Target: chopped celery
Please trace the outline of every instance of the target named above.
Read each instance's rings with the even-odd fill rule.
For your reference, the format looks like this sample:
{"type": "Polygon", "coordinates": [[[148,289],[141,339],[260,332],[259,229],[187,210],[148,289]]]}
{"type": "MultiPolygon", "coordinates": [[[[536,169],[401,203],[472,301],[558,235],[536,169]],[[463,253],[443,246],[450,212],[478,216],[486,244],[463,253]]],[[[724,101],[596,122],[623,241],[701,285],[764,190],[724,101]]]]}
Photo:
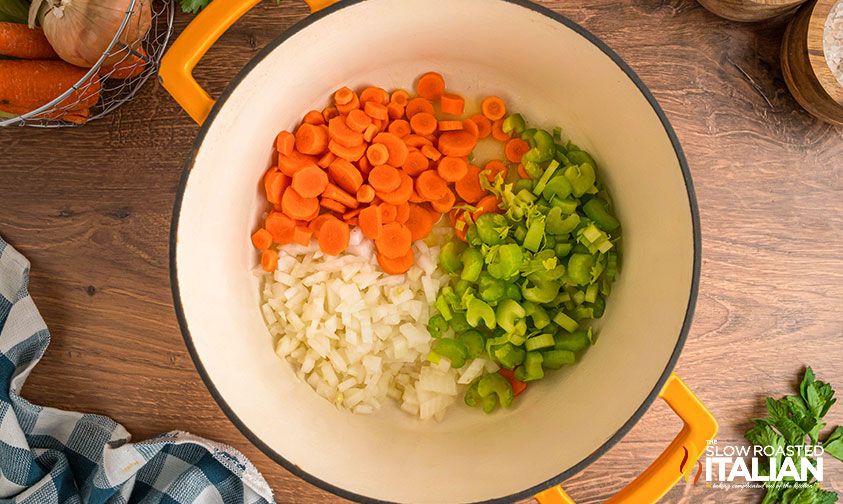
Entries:
{"type": "Polygon", "coordinates": [[[575,331],[579,326],[578,322],[561,311],[560,311],[553,317],[553,322],[569,332],[575,331]]]}
{"type": "Polygon", "coordinates": [[[565,350],[573,352],[579,351],[587,347],[591,344],[591,341],[586,330],[576,330],[567,333],[563,332],[558,333],[555,337],[554,349],[559,350],[565,350]]]}
{"type": "Polygon", "coordinates": [[[468,357],[474,359],[482,356],[485,350],[486,339],[480,331],[474,330],[468,330],[457,336],[457,340],[463,344],[467,350],[468,357]]]}
{"type": "Polygon", "coordinates": [[[427,328],[428,326],[428,331],[433,338],[440,338],[443,333],[448,330],[449,326],[448,322],[441,313],[429,318],[427,328]]]}
{"type": "Polygon", "coordinates": [[[599,288],[597,284],[592,284],[587,287],[584,298],[584,301],[590,303],[594,303],[597,297],[599,288]]]}
{"type": "Polygon", "coordinates": [[[543,192],[547,184],[556,170],[559,166],[559,162],[552,160],[544,171],[544,172],[533,188],[532,190],[535,195],[543,195],[543,192]]]}
{"type": "Polygon", "coordinates": [[[437,340],[433,350],[436,353],[449,359],[451,363],[451,368],[459,368],[465,365],[465,362],[469,354],[465,344],[458,340],[451,338],[442,338],[437,340]]]}
{"type": "Polygon", "coordinates": [[[547,351],[542,351],[541,354],[543,359],[542,363],[543,367],[554,370],[559,369],[564,365],[574,364],[576,357],[573,352],[565,350],[549,350],[547,351]]]}
{"type": "Polygon", "coordinates": [[[545,218],[541,218],[533,221],[529,226],[522,244],[524,248],[533,252],[537,252],[539,250],[545,231],[545,218]]]}
{"type": "Polygon", "coordinates": [[[543,333],[537,336],[535,336],[526,340],[525,345],[526,350],[528,351],[538,350],[554,346],[555,342],[552,334],[543,333]]]}
{"type": "Polygon", "coordinates": [[[501,126],[502,131],[513,136],[520,135],[525,129],[526,125],[524,120],[521,115],[516,113],[517,114],[512,114],[506,118],[504,120],[501,126]]]}

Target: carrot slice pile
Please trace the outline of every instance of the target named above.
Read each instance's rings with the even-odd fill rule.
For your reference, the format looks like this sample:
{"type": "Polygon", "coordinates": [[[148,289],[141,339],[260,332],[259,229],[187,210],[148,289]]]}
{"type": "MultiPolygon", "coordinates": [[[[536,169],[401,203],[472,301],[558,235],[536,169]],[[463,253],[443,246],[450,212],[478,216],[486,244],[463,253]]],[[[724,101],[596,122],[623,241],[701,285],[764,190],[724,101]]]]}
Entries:
{"type": "Polygon", "coordinates": [[[276,162],[265,174],[261,183],[267,202],[273,206],[262,226],[250,236],[252,243],[261,253],[261,267],[267,271],[275,271],[278,255],[272,246],[293,243],[308,245],[314,238],[323,254],[338,255],[348,247],[351,227],[358,226],[365,237],[375,242],[378,264],[388,274],[404,274],[415,263],[412,242],[425,239],[443,213],[450,214],[458,238],[465,239],[465,222],[487,212],[498,211],[498,200],[480,185],[480,176],[486,176],[493,181],[499,172],[505,179],[509,167],[522,175],[521,158],[529,149],[528,143],[503,132],[502,125],[506,110],[505,102],[497,96],[486,97],[478,110],[467,110],[466,101],[462,96],[446,91],[445,80],[440,73],[428,72],[419,77],[415,87],[416,97],[401,89],[392,92],[373,86],[358,90],[343,86],[332,93],[332,102],[325,109],[308,111],[296,128],[279,132],[275,138],[276,162]],[[491,137],[504,143],[505,160],[487,162],[482,170],[468,161],[479,140],[491,137]],[[466,203],[475,206],[477,211],[471,213],[458,206],[466,203]]]}

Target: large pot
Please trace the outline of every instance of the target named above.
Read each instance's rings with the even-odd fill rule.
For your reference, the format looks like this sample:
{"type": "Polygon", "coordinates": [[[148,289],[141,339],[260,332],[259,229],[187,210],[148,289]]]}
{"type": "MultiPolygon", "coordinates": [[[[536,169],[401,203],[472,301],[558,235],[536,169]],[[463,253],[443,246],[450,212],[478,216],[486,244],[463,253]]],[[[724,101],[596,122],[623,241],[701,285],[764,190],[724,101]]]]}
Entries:
{"type": "Polygon", "coordinates": [[[524,0],[344,0],[311,15],[274,40],[241,71],[215,103],[190,76],[194,66],[217,38],[258,0],[215,0],[180,36],[162,62],[160,78],[171,94],[202,127],[185,167],[174,210],[171,237],[171,278],[175,305],[186,344],[208,388],[230,420],[268,456],[306,481],[346,498],[362,502],[508,502],[536,494],[543,503],[568,502],[557,485],[598,458],[625,435],[658,396],[664,398],[686,425],[658,460],[615,499],[638,504],[657,500],[688,471],[718,428],[715,419],[672,372],[689,330],[697,294],[700,263],[700,228],[691,177],[677,138],[656,100],[626,63],[592,34],[563,16],[524,0]],[[329,94],[342,85],[409,88],[420,73],[433,70],[444,74],[450,87],[469,96],[496,94],[534,123],[550,127],[561,123],[566,135],[594,154],[624,226],[623,269],[599,326],[599,341],[578,363],[537,383],[509,409],[485,416],[467,408],[453,407],[443,423],[421,422],[390,407],[372,416],[356,416],[336,409],[295,378],[291,368],[273,354],[270,336],[260,316],[258,282],[250,272],[258,260],[248,238],[265,207],[258,181],[271,162],[273,139],[280,129],[291,129],[306,110],[326,107],[329,94]]]}

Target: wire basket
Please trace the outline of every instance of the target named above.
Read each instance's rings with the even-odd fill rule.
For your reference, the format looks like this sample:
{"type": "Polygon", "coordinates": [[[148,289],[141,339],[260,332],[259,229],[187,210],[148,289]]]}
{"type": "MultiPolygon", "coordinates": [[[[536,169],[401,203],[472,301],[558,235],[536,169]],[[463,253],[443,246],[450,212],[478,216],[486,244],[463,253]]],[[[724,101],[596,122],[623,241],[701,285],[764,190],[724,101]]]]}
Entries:
{"type": "MultiPolygon", "coordinates": [[[[118,31],[103,54],[92,68],[73,86],[47,104],[24,114],[9,118],[0,117],[0,126],[26,126],[47,128],[72,127],[100,118],[133,98],[148,78],[157,74],[160,61],[164,53],[173,30],[173,22],[175,7],[174,0],[131,0],[127,13],[118,31]],[[132,48],[122,42],[121,37],[130,27],[133,15],[148,3],[151,7],[151,22],[149,30],[138,46],[132,48]],[[118,54],[124,55],[120,61],[110,64],[107,71],[102,63],[109,57],[118,54]],[[89,109],[82,104],[97,100],[89,109]]],[[[135,15],[136,22],[140,24],[140,16],[135,15]]]]}

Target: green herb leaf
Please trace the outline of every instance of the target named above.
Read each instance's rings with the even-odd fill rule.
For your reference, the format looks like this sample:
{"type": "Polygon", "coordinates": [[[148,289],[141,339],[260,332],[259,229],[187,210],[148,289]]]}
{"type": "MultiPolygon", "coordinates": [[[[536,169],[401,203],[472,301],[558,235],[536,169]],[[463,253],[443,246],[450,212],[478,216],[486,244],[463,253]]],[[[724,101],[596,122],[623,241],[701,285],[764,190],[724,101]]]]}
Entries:
{"type": "Polygon", "coordinates": [[[833,432],[829,436],[823,444],[824,451],[839,460],[843,461],[843,426],[837,426],[833,432]]]}
{"type": "Polygon", "coordinates": [[[210,4],[211,0],[180,0],[182,10],[186,13],[197,13],[210,4]]]}

